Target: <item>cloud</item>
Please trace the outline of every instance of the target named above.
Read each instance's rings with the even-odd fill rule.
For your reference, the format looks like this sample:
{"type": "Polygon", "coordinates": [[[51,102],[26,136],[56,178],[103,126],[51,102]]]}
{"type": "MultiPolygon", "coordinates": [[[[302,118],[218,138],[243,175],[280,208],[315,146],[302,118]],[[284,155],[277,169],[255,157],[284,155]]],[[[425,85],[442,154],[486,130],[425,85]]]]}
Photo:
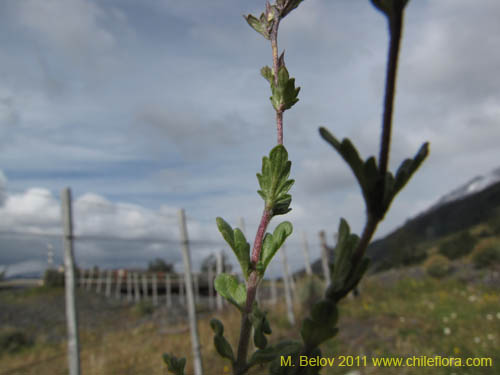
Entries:
{"type": "Polygon", "coordinates": [[[0,170],[0,207],[2,207],[6,199],[6,190],[7,180],[3,172],[3,171],[0,170]]]}
{"type": "Polygon", "coordinates": [[[115,38],[108,30],[101,26],[105,15],[104,11],[93,2],[86,0],[54,0],[41,2],[36,0],[23,0],[18,3],[18,14],[21,24],[31,30],[40,38],[51,46],[74,55],[83,56],[90,51],[107,50],[115,45],[115,38]]]}

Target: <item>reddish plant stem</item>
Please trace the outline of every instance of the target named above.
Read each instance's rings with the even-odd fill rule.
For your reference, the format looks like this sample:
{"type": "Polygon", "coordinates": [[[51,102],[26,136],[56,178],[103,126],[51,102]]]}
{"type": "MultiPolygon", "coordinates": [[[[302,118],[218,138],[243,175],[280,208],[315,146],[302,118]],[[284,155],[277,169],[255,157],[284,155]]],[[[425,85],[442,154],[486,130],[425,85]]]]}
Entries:
{"type": "Polygon", "coordinates": [[[252,251],[251,258],[252,265],[256,265],[259,260],[262,247],[262,242],[268,225],[271,219],[271,211],[265,208],[263,212],[259,226],[256,235],[252,251]]]}
{"type": "MultiPolygon", "coordinates": [[[[272,30],[270,37],[271,37],[271,41],[273,60],[273,69],[275,85],[278,86],[278,73],[280,66],[279,67],[278,47],[278,43],[277,38],[278,34],[278,30],[280,19],[278,18],[275,23],[272,30]]],[[[283,110],[279,108],[276,112],[277,136],[277,143],[281,145],[283,144],[283,110]]]]}

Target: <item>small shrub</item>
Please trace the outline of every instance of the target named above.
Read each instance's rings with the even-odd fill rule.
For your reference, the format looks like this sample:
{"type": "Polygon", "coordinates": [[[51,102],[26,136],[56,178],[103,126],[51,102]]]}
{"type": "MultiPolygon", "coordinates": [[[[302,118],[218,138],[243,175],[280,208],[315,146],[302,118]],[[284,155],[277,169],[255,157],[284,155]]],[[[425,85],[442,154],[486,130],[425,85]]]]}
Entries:
{"type": "Polygon", "coordinates": [[[24,348],[31,346],[33,343],[32,339],[23,331],[18,329],[7,327],[0,330],[0,355],[7,353],[14,353],[19,351],[24,348]]]}
{"type": "Polygon", "coordinates": [[[428,275],[435,278],[442,278],[449,274],[451,270],[449,259],[439,254],[435,254],[430,257],[425,263],[424,267],[428,275]]]}
{"type": "Polygon", "coordinates": [[[141,317],[152,314],[154,311],[154,307],[151,302],[147,301],[142,301],[133,306],[132,310],[134,314],[140,317],[141,317]]]}
{"type": "Polygon", "coordinates": [[[65,282],[64,279],[64,273],[54,269],[47,269],[44,274],[44,286],[49,288],[53,288],[64,287],[65,282]]]}
{"type": "Polygon", "coordinates": [[[454,237],[453,238],[442,243],[439,248],[439,253],[445,256],[451,260],[460,258],[470,253],[473,249],[477,241],[468,231],[465,231],[454,237]]]}
{"type": "Polygon", "coordinates": [[[478,249],[473,253],[472,260],[475,267],[479,269],[488,267],[500,263],[500,247],[489,246],[491,247],[486,247],[478,249]]]}

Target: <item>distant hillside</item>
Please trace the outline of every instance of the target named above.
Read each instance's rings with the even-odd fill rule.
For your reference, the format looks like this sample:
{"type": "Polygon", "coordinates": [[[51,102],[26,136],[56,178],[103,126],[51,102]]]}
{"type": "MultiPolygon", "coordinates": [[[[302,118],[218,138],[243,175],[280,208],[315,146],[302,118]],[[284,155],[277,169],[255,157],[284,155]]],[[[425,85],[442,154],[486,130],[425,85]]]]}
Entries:
{"type": "MultiPolygon", "coordinates": [[[[478,192],[471,192],[472,189],[459,188],[462,192],[467,190],[466,194],[454,194],[455,200],[449,202],[449,194],[440,199],[437,204],[414,218],[410,219],[402,226],[383,238],[375,241],[370,244],[367,251],[368,256],[372,259],[371,271],[379,271],[403,265],[410,265],[422,261],[430,244],[434,243],[443,237],[468,229],[479,224],[488,224],[496,233],[500,234],[500,182],[496,182],[478,192]]],[[[316,260],[312,266],[314,273],[322,274],[321,260],[316,260]]],[[[305,273],[301,269],[298,274],[305,273]]],[[[458,189],[451,193],[457,193],[458,189]]],[[[478,181],[471,181],[470,184],[478,181]]]]}
{"type": "Polygon", "coordinates": [[[403,264],[410,264],[420,256],[421,252],[420,245],[426,242],[434,241],[445,236],[468,229],[479,224],[488,224],[496,230],[500,229],[500,181],[478,192],[464,196],[463,198],[443,203],[407,221],[404,225],[382,239],[372,242],[368,249],[368,253],[372,260],[376,270],[384,269],[403,264]]]}

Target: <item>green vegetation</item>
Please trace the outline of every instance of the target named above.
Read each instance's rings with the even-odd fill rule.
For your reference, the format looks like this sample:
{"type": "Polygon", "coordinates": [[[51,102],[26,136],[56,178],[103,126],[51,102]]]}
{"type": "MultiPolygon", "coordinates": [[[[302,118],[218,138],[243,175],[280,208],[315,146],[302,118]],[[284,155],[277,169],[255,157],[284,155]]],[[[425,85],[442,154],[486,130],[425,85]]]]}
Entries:
{"type": "Polygon", "coordinates": [[[472,259],[474,266],[479,269],[489,267],[496,264],[500,264],[500,248],[497,244],[497,246],[493,246],[485,247],[477,249],[473,254],[472,259]]]}
{"type": "Polygon", "coordinates": [[[446,257],[451,260],[458,259],[470,253],[473,249],[477,242],[476,238],[474,238],[468,231],[464,231],[454,236],[450,239],[442,243],[439,248],[439,252],[446,257]]]}
{"type": "Polygon", "coordinates": [[[447,258],[439,254],[433,254],[425,263],[425,269],[427,274],[432,277],[440,279],[448,275],[451,271],[450,262],[447,258]]]}
{"type": "Polygon", "coordinates": [[[23,330],[11,327],[2,327],[0,330],[0,357],[4,354],[9,354],[16,353],[23,349],[27,348],[33,345],[33,341],[25,331],[23,330]]]}
{"type": "Polygon", "coordinates": [[[47,269],[44,274],[43,281],[44,286],[49,288],[53,288],[64,287],[65,280],[64,279],[65,276],[64,273],[54,269],[47,269]]]}
{"type": "MultiPolygon", "coordinates": [[[[491,288],[480,284],[481,279],[479,270],[474,282],[463,283],[452,276],[437,280],[426,276],[418,279],[403,278],[399,281],[387,280],[387,276],[394,274],[399,278],[406,274],[406,270],[372,275],[361,283],[362,294],[357,298],[344,300],[339,306],[339,324],[343,326],[338,336],[321,345],[323,356],[328,357],[367,355],[368,359],[384,356],[420,356],[487,357],[493,359],[494,367],[452,369],[448,368],[386,368],[379,370],[370,365],[366,367],[325,367],[321,373],[328,375],[343,375],[357,369],[361,374],[408,375],[430,374],[435,375],[465,374],[470,375],[489,375],[498,373],[500,362],[500,308],[498,302],[500,295],[499,283],[491,288]]],[[[160,349],[170,353],[181,351],[190,354],[190,341],[187,323],[183,322],[165,327],[161,320],[147,319],[129,314],[119,314],[119,310],[107,308],[108,319],[103,320],[102,316],[94,315],[93,324],[98,324],[99,330],[81,329],[82,351],[82,373],[89,375],[114,375],[118,374],[149,375],[165,375],[166,367],[158,353],[160,349]],[[108,324],[107,320],[112,320],[114,324],[108,324]]],[[[38,333],[33,345],[14,352],[4,352],[0,358],[2,371],[30,375],[67,373],[66,343],[64,342],[65,322],[62,318],[58,323],[63,334],[61,342],[50,342],[43,338],[48,335],[43,332],[38,333]],[[12,371],[24,367],[23,371],[12,371]]],[[[206,375],[224,375],[230,373],[230,366],[220,361],[213,345],[213,334],[209,322],[213,314],[200,318],[200,336],[206,375]]],[[[297,328],[283,323],[284,302],[274,306],[263,305],[273,331],[271,346],[280,338],[298,339],[297,328]]],[[[239,314],[233,307],[216,316],[225,320],[224,337],[233,345],[237,341],[239,329],[239,314]]],[[[39,295],[35,293],[23,293],[18,296],[24,306],[40,303],[39,295]]],[[[192,357],[188,355],[185,371],[189,374],[193,374],[192,357]]],[[[47,331],[50,327],[46,317],[41,315],[40,322],[47,322],[43,328],[47,331]]],[[[251,374],[258,375],[268,373],[258,368],[251,374]]],[[[0,304],[5,303],[4,292],[0,292],[0,304]]],[[[302,306],[304,315],[308,313],[308,306],[302,306]]],[[[295,310],[301,312],[301,305],[297,304],[295,310]]],[[[129,307],[123,306],[124,312],[129,312],[129,307]]],[[[61,301],[65,298],[59,293],[61,301]]]]}

